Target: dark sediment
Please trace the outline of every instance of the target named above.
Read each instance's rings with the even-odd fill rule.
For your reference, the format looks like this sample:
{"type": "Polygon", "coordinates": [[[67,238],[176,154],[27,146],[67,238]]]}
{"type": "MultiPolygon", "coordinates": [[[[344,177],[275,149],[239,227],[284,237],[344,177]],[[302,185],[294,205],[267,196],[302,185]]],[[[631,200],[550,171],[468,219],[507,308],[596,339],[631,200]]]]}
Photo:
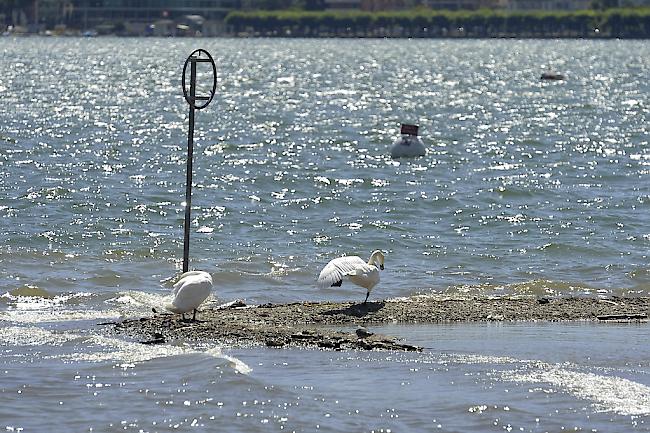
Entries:
{"type": "Polygon", "coordinates": [[[335,330],[335,326],[352,327],[391,324],[427,324],[447,322],[508,321],[642,321],[647,319],[650,308],[650,297],[610,298],[606,299],[588,298],[474,298],[444,299],[420,296],[361,304],[324,302],[307,302],[287,304],[267,304],[256,306],[246,306],[241,302],[219,307],[205,307],[199,314],[200,322],[181,321],[179,316],[168,314],[153,314],[152,316],[109,323],[113,332],[131,337],[148,344],[159,344],[178,339],[200,342],[212,342],[239,345],[265,345],[271,347],[300,346],[340,350],[347,349],[421,350],[415,346],[400,342],[394,337],[363,332],[351,332],[335,330]]]}

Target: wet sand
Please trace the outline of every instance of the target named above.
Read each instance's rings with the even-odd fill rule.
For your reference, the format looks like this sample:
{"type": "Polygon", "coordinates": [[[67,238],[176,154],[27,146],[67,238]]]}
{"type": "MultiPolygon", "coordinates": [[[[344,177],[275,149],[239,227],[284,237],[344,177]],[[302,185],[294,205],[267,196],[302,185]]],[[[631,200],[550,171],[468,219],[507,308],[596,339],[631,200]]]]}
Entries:
{"type": "Polygon", "coordinates": [[[417,296],[408,298],[371,302],[364,304],[323,302],[310,302],[246,306],[241,300],[220,306],[207,304],[198,314],[198,322],[184,321],[177,315],[155,312],[149,317],[104,323],[109,332],[127,336],[146,344],[162,344],[176,340],[235,345],[265,345],[271,347],[300,346],[330,349],[393,350],[416,351],[420,348],[386,335],[372,334],[372,326],[386,324],[429,324],[445,322],[518,321],[592,321],[605,322],[646,321],[650,310],[650,297],[611,298],[603,299],[590,297],[554,298],[437,298],[417,296]],[[369,327],[368,332],[363,328],[350,332],[350,328],[369,327]]]}

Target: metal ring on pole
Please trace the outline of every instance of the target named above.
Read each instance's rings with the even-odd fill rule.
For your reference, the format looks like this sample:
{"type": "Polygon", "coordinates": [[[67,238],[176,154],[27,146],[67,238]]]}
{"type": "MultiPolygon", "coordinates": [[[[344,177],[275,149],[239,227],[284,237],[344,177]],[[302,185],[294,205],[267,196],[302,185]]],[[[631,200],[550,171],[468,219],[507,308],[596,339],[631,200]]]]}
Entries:
{"type": "Polygon", "coordinates": [[[183,70],[182,83],[184,98],[191,107],[195,109],[200,110],[208,106],[215,95],[217,82],[217,74],[215,62],[210,54],[205,49],[197,49],[191,53],[185,62],[183,70]],[[211,64],[213,73],[213,85],[211,91],[210,96],[196,96],[193,98],[189,96],[186,86],[186,74],[188,65],[191,62],[198,62],[208,62],[211,64]],[[208,57],[205,59],[198,59],[203,53],[208,57]],[[200,105],[196,104],[197,99],[205,102],[200,105]]]}

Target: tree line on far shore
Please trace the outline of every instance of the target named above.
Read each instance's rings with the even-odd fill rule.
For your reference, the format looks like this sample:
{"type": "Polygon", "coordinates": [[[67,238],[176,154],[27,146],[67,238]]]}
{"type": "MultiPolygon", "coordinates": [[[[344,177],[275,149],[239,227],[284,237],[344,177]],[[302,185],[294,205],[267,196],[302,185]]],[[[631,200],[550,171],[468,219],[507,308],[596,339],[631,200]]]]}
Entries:
{"type": "Polygon", "coordinates": [[[231,34],[239,35],[294,37],[413,37],[417,38],[438,37],[461,37],[476,38],[497,37],[566,38],[650,38],[650,8],[618,9],[567,11],[528,11],[514,12],[493,10],[453,11],[418,9],[403,11],[368,12],[360,11],[315,11],[293,10],[271,11],[234,11],[228,14],[225,21],[231,34]]]}

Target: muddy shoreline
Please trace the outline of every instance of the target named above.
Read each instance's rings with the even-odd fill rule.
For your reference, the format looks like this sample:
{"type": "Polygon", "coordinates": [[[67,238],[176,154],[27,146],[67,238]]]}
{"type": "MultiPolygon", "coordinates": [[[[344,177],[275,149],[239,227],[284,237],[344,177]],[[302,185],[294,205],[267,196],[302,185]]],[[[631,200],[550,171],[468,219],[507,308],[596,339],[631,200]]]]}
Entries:
{"type": "Polygon", "coordinates": [[[222,305],[209,304],[201,308],[197,322],[183,321],[180,316],[157,312],[148,317],[103,323],[108,332],[132,338],[145,344],[164,344],[176,340],[244,346],[249,345],[263,345],[280,348],[285,346],[310,347],[338,350],[348,349],[417,351],[422,349],[390,336],[372,334],[372,326],[387,324],[431,324],[445,322],[520,321],[581,321],[614,322],[646,321],[650,312],[650,297],[614,297],[605,299],[589,297],[551,298],[438,298],[416,296],[407,298],[370,302],[366,304],[323,302],[306,302],[286,304],[268,304],[249,306],[240,301],[222,305]]]}

